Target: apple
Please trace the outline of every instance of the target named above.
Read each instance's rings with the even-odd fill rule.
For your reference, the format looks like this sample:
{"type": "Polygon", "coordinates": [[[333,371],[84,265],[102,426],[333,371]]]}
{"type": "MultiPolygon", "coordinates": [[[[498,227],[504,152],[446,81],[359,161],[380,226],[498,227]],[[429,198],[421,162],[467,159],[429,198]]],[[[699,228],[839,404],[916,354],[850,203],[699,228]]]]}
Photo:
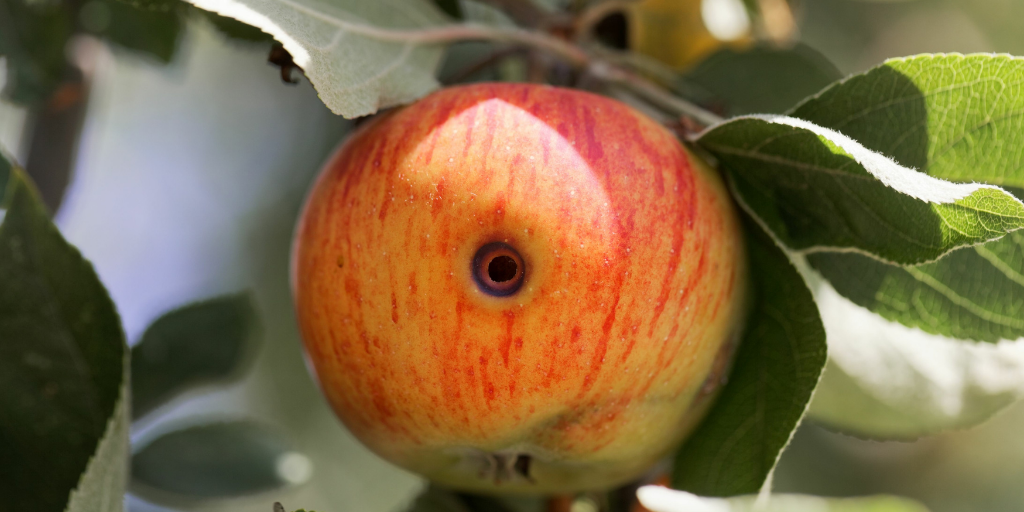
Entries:
{"type": "Polygon", "coordinates": [[[621,102],[581,91],[540,85],[499,83],[448,87],[404,108],[379,116],[356,132],[330,159],[307,199],[293,246],[292,278],[296,309],[308,361],[329,403],[353,434],[380,456],[444,485],[470,491],[544,493],[608,488],[637,477],[673,450],[700,419],[723,376],[741,327],[746,286],[745,254],[735,208],[719,177],[664,128],[621,102]]]}

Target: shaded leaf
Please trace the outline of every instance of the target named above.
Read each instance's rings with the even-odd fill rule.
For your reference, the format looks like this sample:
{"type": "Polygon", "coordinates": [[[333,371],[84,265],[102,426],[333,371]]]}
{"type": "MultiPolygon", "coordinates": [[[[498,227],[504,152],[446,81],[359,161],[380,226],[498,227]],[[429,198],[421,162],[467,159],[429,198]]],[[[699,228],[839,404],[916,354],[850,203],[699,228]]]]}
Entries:
{"type": "Polygon", "coordinates": [[[456,20],[463,20],[463,15],[460,0],[434,0],[435,5],[446,14],[456,20]]]}
{"type": "Polygon", "coordinates": [[[165,314],[148,327],[138,344],[132,348],[132,410],[135,417],[141,417],[189,388],[227,378],[237,373],[245,355],[250,349],[256,329],[253,304],[248,294],[223,296],[189,305],[165,314]]]}
{"type": "Polygon", "coordinates": [[[309,480],[312,469],[308,458],[292,449],[288,442],[274,431],[249,421],[230,421],[189,427],[165,433],[147,443],[136,451],[132,457],[132,486],[141,486],[140,491],[148,498],[167,494],[196,498],[226,497],[255,493],[309,480]]]}
{"type": "Polygon", "coordinates": [[[690,97],[696,96],[713,105],[722,105],[727,116],[761,113],[782,114],[808,96],[815,93],[843,76],[824,56],[805,45],[798,44],[790,48],[778,48],[771,46],[759,46],[743,49],[723,49],[705,59],[683,76],[679,87],[690,97]]]}
{"type": "Polygon", "coordinates": [[[388,0],[376,2],[341,0],[330,3],[316,0],[188,0],[194,5],[257,27],[275,37],[293,57],[296,64],[303,69],[325,103],[334,112],[350,118],[375,113],[378,109],[414,101],[438,86],[434,73],[442,56],[443,46],[435,44],[425,44],[404,35],[407,30],[445,24],[445,15],[430,3],[422,0],[388,0]]]}
{"type": "Polygon", "coordinates": [[[938,54],[892,59],[869,71],[849,78],[832,86],[794,109],[792,115],[838,131],[871,149],[893,158],[902,165],[951,181],[980,182],[1003,186],[1024,187],[1024,152],[1019,151],[1024,144],[1024,59],[1007,55],[980,55],[938,54]]]}
{"type": "Polygon", "coordinates": [[[772,495],[762,502],[755,496],[746,496],[726,499],[701,497],[688,493],[655,486],[640,487],[637,493],[638,498],[645,508],[653,512],[927,512],[927,508],[912,500],[891,496],[877,496],[858,498],[824,498],[815,496],[791,494],[772,495]]]}
{"type": "Polygon", "coordinates": [[[1018,231],[993,242],[957,250],[937,261],[921,265],[905,267],[887,264],[862,255],[849,253],[824,253],[808,255],[808,262],[817,270],[843,295],[855,303],[889,319],[930,333],[965,339],[993,342],[1003,339],[1011,340],[1024,337],[1024,232],[1018,231]]]}
{"type": "Polygon", "coordinates": [[[471,512],[464,502],[460,499],[456,493],[438,487],[433,485],[428,485],[426,489],[418,495],[411,505],[406,510],[406,512],[471,512]]]}
{"type": "Polygon", "coordinates": [[[802,278],[783,251],[750,219],[744,215],[752,285],[752,307],[729,379],[705,419],[677,453],[672,481],[673,487],[708,496],[727,496],[757,492],[765,481],[804,414],[826,359],[825,333],[814,301],[802,278]]]}
{"type": "Polygon", "coordinates": [[[6,203],[5,199],[6,195],[8,181],[12,171],[12,166],[4,153],[0,150],[0,210],[6,209],[6,203]]]}
{"type": "Polygon", "coordinates": [[[65,47],[75,28],[75,22],[68,10],[59,2],[27,2],[23,0],[0,0],[0,55],[7,58],[7,80],[3,93],[8,100],[20,105],[36,105],[45,101],[58,86],[63,77],[66,64],[65,47]]]}
{"type": "Polygon", "coordinates": [[[990,185],[952,183],[911,170],[839,133],[799,119],[780,116],[746,116],[728,121],[704,131],[696,142],[719,159],[741,203],[754,214],[789,248],[797,250],[857,250],[902,264],[914,264],[934,260],[956,248],[996,239],[1024,226],[1024,203],[1006,191],[990,185]]]}
{"type": "Polygon", "coordinates": [[[22,171],[7,164],[9,175],[7,211],[0,226],[0,333],[0,451],[0,495],[11,510],[96,511],[121,509],[127,470],[128,434],[128,351],[118,315],[111,300],[91,266],[60,234],[22,171]]]}
{"type": "Polygon", "coordinates": [[[175,54],[184,28],[184,20],[182,16],[182,8],[178,2],[150,3],[136,3],[123,0],[93,0],[85,5],[92,4],[106,7],[109,11],[109,25],[96,33],[101,37],[124,48],[147,55],[161,63],[169,63],[175,54]]]}

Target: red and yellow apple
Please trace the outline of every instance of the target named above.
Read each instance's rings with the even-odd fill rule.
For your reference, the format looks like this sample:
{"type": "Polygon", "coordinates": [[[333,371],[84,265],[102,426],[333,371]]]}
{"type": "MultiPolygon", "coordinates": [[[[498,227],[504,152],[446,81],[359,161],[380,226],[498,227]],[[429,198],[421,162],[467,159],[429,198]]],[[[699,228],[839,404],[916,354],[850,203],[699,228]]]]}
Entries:
{"type": "Polygon", "coordinates": [[[719,178],[664,128],[622,103],[581,91],[529,84],[482,84],[443,89],[410,106],[380,116],[352,135],[330,160],[310,194],[298,227],[293,250],[293,292],[308,360],[330,404],[353,434],[382,457],[444,485],[474,491],[555,492],[605,488],[635,478],[672,450],[700,420],[722,375],[741,325],[746,276],[744,249],[734,206],[719,178]]]}

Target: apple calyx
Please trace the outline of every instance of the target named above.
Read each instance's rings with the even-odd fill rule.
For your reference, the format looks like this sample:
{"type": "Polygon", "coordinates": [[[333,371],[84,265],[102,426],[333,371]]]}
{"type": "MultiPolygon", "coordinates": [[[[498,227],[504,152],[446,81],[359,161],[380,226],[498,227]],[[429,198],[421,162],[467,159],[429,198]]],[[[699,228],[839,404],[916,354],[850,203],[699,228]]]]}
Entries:
{"type": "Polygon", "coordinates": [[[472,273],[474,280],[481,291],[491,296],[504,297],[515,294],[521,287],[525,279],[525,266],[522,258],[517,250],[507,243],[501,242],[492,242],[484,245],[477,251],[472,260],[472,273]]]}

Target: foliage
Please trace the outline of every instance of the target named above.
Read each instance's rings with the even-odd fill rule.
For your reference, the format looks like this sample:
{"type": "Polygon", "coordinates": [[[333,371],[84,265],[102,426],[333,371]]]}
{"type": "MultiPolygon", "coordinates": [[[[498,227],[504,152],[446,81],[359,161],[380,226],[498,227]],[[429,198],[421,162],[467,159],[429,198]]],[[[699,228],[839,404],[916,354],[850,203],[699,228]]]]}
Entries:
{"type": "Polygon", "coordinates": [[[135,377],[132,384],[132,413],[136,419],[143,416],[171,398],[194,386],[221,380],[237,373],[246,352],[252,352],[252,337],[255,330],[253,304],[248,296],[242,294],[219,297],[190,305],[166,314],[150,325],[139,342],[132,348],[132,373],[135,377]]]}
{"type": "Polygon", "coordinates": [[[194,498],[229,497],[265,491],[286,485],[295,472],[289,473],[288,465],[294,457],[299,457],[277,433],[258,424],[240,420],[183,427],[160,435],[142,444],[132,457],[132,486],[142,493],[157,493],[194,498]]]}
{"type": "Polygon", "coordinates": [[[4,160],[7,188],[3,205],[6,210],[0,230],[0,330],[0,441],[0,493],[11,510],[120,510],[127,472],[128,436],[128,350],[115,308],[88,261],[62,238],[23,172],[4,160]]]}
{"type": "Polygon", "coordinates": [[[676,456],[673,477],[673,487],[706,496],[727,496],[757,492],[766,480],[803,415],[826,360],[825,334],[810,292],[786,255],[751,219],[746,218],[746,229],[752,288],[752,307],[729,380],[706,418],[695,433],[686,440],[676,456]]]}
{"type": "MultiPolygon", "coordinates": [[[[721,50],[684,73],[594,45],[584,26],[563,23],[565,16],[587,17],[559,3],[564,12],[537,22],[539,8],[513,14],[507,2],[395,0],[188,0],[0,0],[0,53],[7,65],[5,99],[38,109],[53,98],[70,71],[65,49],[77,35],[90,34],[162,64],[174,60],[186,20],[202,18],[233,39],[257,43],[280,42],[334,112],[354,118],[413,101],[440,86],[435,76],[448,45],[484,41],[472,64],[455,57],[449,79],[520,63],[527,71],[486,76],[519,76],[586,87],[627,100],[687,135],[695,124],[711,125],[687,141],[718,165],[745,214],[753,296],[749,320],[730,376],[708,417],[676,454],[672,485],[706,496],[729,497],[761,490],[819,387],[811,414],[836,428],[871,436],[900,438],[975,425],[1024,394],[1024,306],[1024,97],[1021,93],[1024,60],[1006,55],[922,55],[892,60],[841,81],[834,67],[808,47],[755,46],[721,50]],[[863,314],[884,327],[835,335],[832,309],[863,314]],[[936,367],[965,376],[958,387],[943,386],[936,367]],[[832,357],[821,385],[826,329],[832,357]],[[735,117],[720,122],[700,105],[735,117]]],[[[20,168],[0,157],[0,376],[0,493],[22,509],[118,510],[127,474],[129,369],[135,376],[131,401],[137,418],[195,387],[236,376],[252,342],[254,306],[245,295],[227,296],[187,306],[156,320],[130,356],[114,306],[88,262],[60,236],[20,168]]],[[[136,452],[133,475],[140,487],[189,496],[225,496],[285,486],[278,466],[291,449],[272,429],[244,420],[164,429],[136,452]]],[[[760,510],[915,511],[921,507],[901,500],[825,501],[807,497],[779,497],[760,510]]],[[[465,512],[498,505],[430,487],[411,510],[465,512]]],[[[682,511],[684,502],[709,510],[751,510],[752,498],[708,499],[675,495],[677,506],[651,510],[682,511]]]]}
{"type": "Polygon", "coordinates": [[[880,496],[861,498],[834,498],[830,499],[800,495],[773,495],[763,501],[753,496],[745,496],[727,499],[699,497],[689,493],[649,486],[639,489],[638,495],[642,504],[653,512],[892,512],[927,512],[926,508],[912,500],[889,496],[880,496]]]}

